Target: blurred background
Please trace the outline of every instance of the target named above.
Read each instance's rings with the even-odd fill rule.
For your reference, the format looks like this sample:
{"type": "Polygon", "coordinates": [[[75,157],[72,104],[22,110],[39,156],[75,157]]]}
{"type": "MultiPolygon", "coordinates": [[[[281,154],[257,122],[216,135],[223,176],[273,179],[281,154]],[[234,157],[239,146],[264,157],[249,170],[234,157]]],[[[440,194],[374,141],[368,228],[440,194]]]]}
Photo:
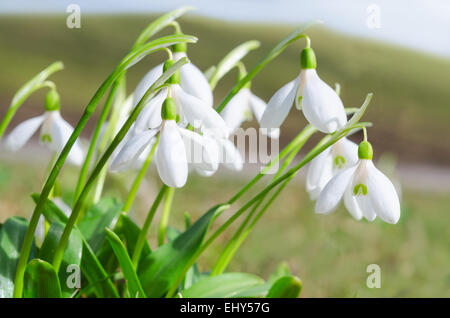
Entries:
{"type": "MultiPolygon", "coordinates": [[[[1,0],[0,5],[0,119],[4,115],[16,90],[37,73],[54,61],[63,60],[66,69],[51,76],[62,97],[62,116],[75,125],[83,109],[102,82],[127,52],[142,29],[160,14],[184,5],[192,5],[198,8],[179,19],[183,32],[199,37],[199,43],[189,46],[188,55],[202,71],[215,64],[232,49],[244,41],[255,39],[261,41],[261,47],[247,56],[243,61],[249,69],[272,47],[301,23],[319,19],[324,23],[307,31],[317,56],[319,74],[328,84],[341,83],[341,96],[346,107],[360,107],[367,93],[373,92],[375,96],[364,119],[375,123],[368,133],[381,169],[400,182],[402,190],[402,215],[398,225],[389,225],[377,220],[372,223],[354,221],[343,208],[329,216],[316,215],[304,189],[304,171],[286,188],[243,245],[228,270],[251,272],[267,278],[280,262],[285,261],[304,283],[302,297],[450,297],[450,144],[450,3],[444,0],[352,1],[237,0],[217,1],[200,0],[182,1],[131,0],[127,1],[47,1],[1,0]],[[368,264],[378,264],[381,268],[381,289],[369,289],[366,285],[368,264]],[[70,29],[66,26],[67,8],[73,2],[81,7],[81,28],[70,29]]],[[[0,150],[0,222],[13,215],[29,216],[34,207],[29,193],[40,191],[50,155],[38,143],[36,138],[17,154],[0,150]]],[[[247,166],[243,174],[223,170],[207,180],[192,174],[186,187],[176,193],[171,225],[182,227],[184,211],[191,213],[194,219],[216,203],[227,200],[257,172],[257,167],[247,166]]],[[[295,77],[299,71],[299,54],[304,44],[299,40],[261,71],[252,84],[253,92],[267,101],[277,89],[295,77]]],[[[161,183],[152,169],[141,189],[132,214],[138,222],[142,221],[161,183]]],[[[43,112],[45,91],[33,94],[13,119],[9,130],[22,121],[43,112]]],[[[166,57],[162,54],[145,59],[127,73],[127,91],[131,93],[143,75],[166,57]]],[[[294,108],[282,128],[281,146],[287,144],[305,124],[303,117],[294,108]]],[[[109,176],[106,191],[122,200],[134,175],[109,176]]],[[[70,203],[78,171],[68,167],[61,175],[64,198],[70,203]]],[[[206,270],[215,260],[232,232],[228,231],[208,252],[200,264],[206,270]]],[[[235,82],[237,74],[231,72],[215,90],[215,105],[219,104],[235,82]]],[[[82,136],[89,139],[96,118],[89,122],[82,136]]],[[[309,150],[320,135],[304,146],[309,150]]],[[[362,136],[354,135],[351,139],[358,142],[362,136]]],[[[246,126],[256,126],[254,121],[246,126]]]]}

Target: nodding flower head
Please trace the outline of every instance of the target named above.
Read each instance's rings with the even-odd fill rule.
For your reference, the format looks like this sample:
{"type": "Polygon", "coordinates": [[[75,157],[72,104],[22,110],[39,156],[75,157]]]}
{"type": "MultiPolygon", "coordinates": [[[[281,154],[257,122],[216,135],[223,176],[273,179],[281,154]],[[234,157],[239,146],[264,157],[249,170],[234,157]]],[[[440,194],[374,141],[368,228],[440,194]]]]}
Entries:
{"type": "Polygon", "coordinates": [[[297,108],[302,110],[305,117],[316,129],[325,133],[331,133],[339,129],[345,125],[347,121],[345,110],[341,100],[333,89],[320,79],[316,71],[317,64],[314,52],[312,48],[308,47],[301,52],[300,62],[302,69],[298,77],[285,85],[277,91],[269,101],[267,108],[262,117],[260,124],[262,128],[279,128],[287,116],[294,102],[297,108]]]}
{"type": "Polygon", "coordinates": [[[357,164],[340,172],[329,181],[321,193],[316,203],[315,209],[316,213],[323,214],[328,214],[334,211],[338,206],[342,198],[347,209],[354,218],[359,220],[363,217],[372,222],[378,215],[385,222],[393,224],[397,223],[400,217],[400,207],[399,198],[395,188],[391,181],[380,171],[374,165],[371,159],[373,154],[372,147],[369,142],[363,141],[358,148],[358,153],[359,159],[357,164]]]}
{"type": "MultiPolygon", "coordinates": [[[[13,129],[5,141],[6,148],[11,151],[16,151],[24,146],[29,139],[33,136],[36,131],[40,128],[40,143],[46,145],[52,152],[59,153],[63,148],[73,131],[73,127],[60,116],[60,100],[57,91],[53,89],[46,95],[45,106],[45,111],[43,115],[26,120],[13,129]]],[[[77,140],[69,153],[68,158],[69,162],[76,165],[81,165],[84,158],[84,153],[78,140],[77,140]]]]}

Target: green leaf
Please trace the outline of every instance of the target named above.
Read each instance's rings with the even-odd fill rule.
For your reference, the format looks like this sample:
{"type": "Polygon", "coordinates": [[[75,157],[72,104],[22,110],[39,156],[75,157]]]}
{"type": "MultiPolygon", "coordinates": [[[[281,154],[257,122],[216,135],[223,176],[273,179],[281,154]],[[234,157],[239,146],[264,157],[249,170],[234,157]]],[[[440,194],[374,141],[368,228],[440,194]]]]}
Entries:
{"type": "MultiPolygon", "coordinates": [[[[118,235],[127,249],[128,255],[133,255],[140,229],[124,212],[120,216],[118,221],[114,228],[115,233],[118,235]]],[[[99,250],[97,254],[99,259],[105,268],[108,273],[112,273],[117,267],[117,260],[112,253],[111,245],[106,241],[99,250]]],[[[149,242],[145,242],[141,254],[141,259],[139,263],[140,265],[142,263],[142,259],[152,252],[148,243],[149,242]]]]}
{"type": "Polygon", "coordinates": [[[111,245],[114,252],[118,260],[123,273],[126,280],[128,284],[128,289],[130,293],[133,298],[144,298],[146,297],[136,273],[130,258],[125,247],[118,236],[112,231],[108,229],[105,229],[108,240],[111,245]]]}
{"type": "Polygon", "coordinates": [[[311,26],[319,22],[311,22],[303,25],[299,27],[282,40],[259,61],[248,73],[248,74],[235,85],[230,92],[216,109],[220,113],[224,109],[227,104],[239,91],[243,87],[257,74],[270,62],[283,52],[288,45],[302,37],[302,34],[311,26]]]}
{"type": "MultiPolygon", "coordinates": [[[[45,203],[44,204],[43,214],[45,218],[50,224],[54,222],[59,222],[64,224],[67,222],[68,218],[60,208],[54,203],[49,199],[46,199],[45,203]]],[[[37,203],[40,195],[34,192],[31,196],[34,202],[37,203]]]]}
{"type": "MultiPolygon", "coordinates": [[[[14,282],[17,264],[26,230],[28,226],[28,221],[23,218],[15,217],[11,217],[4,223],[0,229],[0,298],[10,298],[13,296],[14,282]]],[[[35,252],[35,247],[33,243],[30,256],[33,259],[35,252]]]]}
{"type": "Polygon", "coordinates": [[[233,297],[242,292],[251,288],[263,285],[264,281],[262,278],[251,274],[243,273],[226,273],[214,276],[210,276],[199,281],[188,289],[182,291],[182,298],[228,298],[233,297]]]}
{"type": "Polygon", "coordinates": [[[81,269],[84,275],[88,281],[90,286],[94,289],[96,296],[100,298],[118,298],[120,297],[115,287],[111,281],[107,273],[88,244],[84,239],[83,242],[83,254],[81,262],[81,269]]]}
{"type": "MultiPolygon", "coordinates": [[[[73,269],[74,269],[73,265],[77,266],[80,269],[82,254],[82,240],[80,232],[76,229],[70,233],[69,243],[66,248],[63,256],[63,260],[58,273],[59,280],[61,284],[62,297],[69,297],[75,293],[76,289],[73,285],[74,274],[73,269]]],[[[53,259],[54,252],[58,244],[64,228],[63,224],[59,222],[52,223],[39,252],[39,258],[50,263],[53,259]]]]}
{"type": "Polygon", "coordinates": [[[284,276],[288,276],[291,275],[291,272],[287,263],[285,262],[281,262],[274,271],[269,278],[268,282],[274,282],[280,278],[284,276]]]}
{"type": "Polygon", "coordinates": [[[55,270],[51,264],[40,259],[33,259],[27,266],[25,271],[24,282],[24,298],[61,298],[61,292],[59,280],[55,270]]]}
{"type": "Polygon", "coordinates": [[[167,13],[162,16],[158,18],[146,27],[141,33],[138,37],[135,43],[135,47],[141,45],[146,42],[149,38],[167,26],[176,19],[181,16],[188,11],[193,9],[193,7],[188,6],[184,6],[167,13]]]}
{"type": "Polygon", "coordinates": [[[302,288],[302,284],[300,279],[294,276],[290,275],[291,276],[285,276],[278,279],[272,286],[268,293],[267,298],[298,298],[301,292],[302,288]]]}
{"type": "Polygon", "coordinates": [[[252,50],[259,48],[260,42],[255,40],[251,40],[241,44],[228,53],[217,65],[212,73],[209,78],[209,81],[212,88],[214,88],[219,80],[224,76],[244,57],[252,50]]]}
{"type": "Polygon", "coordinates": [[[163,245],[144,258],[138,269],[138,274],[145,292],[148,297],[162,297],[174,283],[175,285],[179,277],[188,265],[192,257],[201,245],[210,225],[214,219],[228,207],[228,205],[218,205],[207,212],[191,226],[174,240],[163,245]]]}
{"type": "MultiPolygon", "coordinates": [[[[101,298],[110,297],[118,298],[119,294],[112,283],[107,273],[85,239],[79,231],[76,231],[81,235],[83,247],[82,247],[81,270],[84,275],[97,296],[101,298]]],[[[43,213],[47,221],[51,223],[56,222],[60,222],[64,224],[67,222],[68,218],[51,200],[47,199],[44,204],[44,208],[43,213]]],[[[33,194],[32,197],[36,203],[39,198],[39,194],[33,194]]]]}
{"type": "Polygon", "coordinates": [[[98,251],[100,247],[105,241],[105,227],[113,227],[113,224],[121,212],[122,206],[115,198],[102,198],[98,203],[90,207],[79,224],[77,226],[95,253],[98,251]]]}

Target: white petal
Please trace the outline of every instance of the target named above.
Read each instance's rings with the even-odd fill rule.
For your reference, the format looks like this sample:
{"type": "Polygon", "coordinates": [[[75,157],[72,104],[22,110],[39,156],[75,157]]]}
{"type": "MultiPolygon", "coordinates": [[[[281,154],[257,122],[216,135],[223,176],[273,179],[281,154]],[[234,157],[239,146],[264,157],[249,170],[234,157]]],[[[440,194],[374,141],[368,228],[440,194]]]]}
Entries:
{"type": "Polygon", "coordinates": [[[249,104],[255,117],[258,122],[259,123],[267,107],[267,104],[260,98],[249,91],[249,104]]]}
{"type": "Polygon", "coordinates": [[[310,196],[311,200],[316,200],[320,193],[331,178],[333,177],[332,172],[332,158],[330,154],[331,149],[327,148],[310,162],[307,173],[306,180],[306,189],[310,196]]]}
{"type": "Polygon", "coordinates": [[[376,214],[370,201],[370,198],[367,196],[356,196],[356,202],[360,208],[364,217],[370,222],[374,221],[375,220],[377,215],[376,214]]]}
{"type": "Polygon", "coordinates": [[[187,93],[196,97],[204,101],[208,105],[213,105],[213,96],[211,88],[208,81],[201,71],[193,64],[189,63],[181,67],[180,72],[180,85],[187,93]]]}
{"type": "Polygon", "coordinates": [[[72,209],[63,201],[61,197],[56,197],[52,199],[53,203],[67,216],[70,216],[72,209]]]}
{"type": "Polygon", "coordinates": [[[295,105],[298,110],[301,110],[301,97],[302,97],[305,85],[306,77],[306,70],[302,70],[299,77],[299,83],[295,98],[295,105]]]}
{"type": "Polygon", "coordinates": [[[137,132],[141,132],[150,129],[154,129],[160,126],[162,122],[161,111],[162,105],[167,96],[167,92],[168,92],[167,88],[163,88],[155,97],[150,100],[148,104],[144,107],[138,116],[136,120],[136,124],[135,128],[137,132]]]}
{"type": "Polygon", "coordinates": [[[302,109],[305,117],[314,127],[323,132],[327,133],[331,133],[344,126],[347,121],[345,110],[341,100],[334,90],[321,80],[314,69],[307,69],[305,75],[306,77],[302,100],[302,109]]]}
{"type": "Polygon", "coordinates": [[[186,153],[186,157],[188,162],[190,166],[200,169],[208,171],[216,171],[218,168],[218,158],[219,160],[218,152],[218,148],[217,144],[214,139],[203,136],[197,133],[183,128],[179,128],[180,134],[182,135],[186,153]]]}
{"type": "MultiPolygon", "coordinates": [[[[63,148],[67,142],[73,132],[73,127],[60,116],[59,112],[54,114],[53,119],[52,127],[51,142],[47,145],[54,151],[59,153],[63,148]]],[[[75,165],[82,165],[84,158],[84,153],[78,138],[73,145],[69,153],[67,158],[69,162],[75,165]]]]}
{"type": "Polygon", "coordinates": [[[249,95],[250,93],[248,89],[242,89],[232,98],[223,110],[221,114],[225,122],[232,132],[241,126],[245,119],[245,113],[249,108],[249,95]]]}
{"type": "Polygon", "coordinates": [[[368,164],[368,176],[367,180],[368,196],[373,209],[377,216],[378,216],[385,222],[393,224],[397,223],[400,217],[400,202],[394,186],[390,180],[380,171],[375,167],[371,161],[368,164]]]}
{"type": "Polygon", "coordinates": [[[238,171],[242,170],[243,168],[243,161],[241,155],[239,151],[235,146],[234,143],[227,139],[222,139],[218,141],[218,142],[223,153],[221,157],[225,166],[226,167],[231,170],[238,171]]]}
{"type": "Polygon", "coordinates": [[[287,116],[293,104],[298,86],[299,77],[288,83],[278,90],[271,98],[263,115],[260,122],[260,126],[263,128],[279,128],[287,116]]]}
{"type": "Polygon", "coordinates": [[[357,163],[358,159],[358,145],[355,143],[351,141],[346,138],[342,138],[339,142],[340,142],[341,150],[343,155],[346,160],[345,165],[346,167],[355,165],[357,163]]]}
{"type": "Polygon", "coordinates": [[[167,185],[171,187],[176,187],[178,188],[184,186],[187,180],[188,172],[188,166],[184,143],[176,123],[174,120],[168,120],[163,122],[163,125],[161,130],[159,143],[156,152],[156,164],[159,175],[162,181],[167,185]]]}
{"type": "Polygon", "coordinates": [[[357,220],[361,220],[362,216],[363,218],[363,213],[357,202],[356,198],[353,194],[352,190],[353,190],[351,186],[350,186],[345,190],[344,197],[344,202],[345,206],[348,211],[352,216],[354,218],[357,220]]]}
{"type": "Polygon", "coordinates": [[[43,123],[45,116],[43,115],[41,116],[35,117],[27,120],[18,125],[16,128],[14,128],[5,141],[5,145],[7,149],[11,151],[15,151],[21,148],[31,137],[35,133],[39,127],[43,123]]]}
{"type": "Polygon", "coordinates": [[[315,212],[321,214],[328,214],[334,211],[337,207],[343,196],[345,191],[349,184],[356,169],[356,166],[344,170],[331,179],[320,194],[315,207],[315,212]]]}
{"type": "Polygon", "coordinates": [[[229,134],[229,129],[222,117],[218,114],[216,110],[199,99],[183,91],[180,87],[174,86],[174,92],[182,106],[183,113],[189,123],[195,128],[202,128],[202,130],[208,131],[209,134],[213,134],[218,137],[226,138],[229,134]]]}
{"type": "Polygon", "coordinates": [[[134,165],[136,160],[148,145],[154,141],[154,137],[158,131],[156,130],[148,130],[129,137],[129,138],[115,157],[111,163],[110,170],[114,172],[117,171],[127,170],[134,165]]]}
{"type": "Polygon", "coordinates": [[[133,106],[136,106],[140,100],[141,100],[145,93],[158,78],[162,75],[163,69],[163,63],[161,63],[150,70],[142,79],[137,86],[133,94],[133,106]]]}

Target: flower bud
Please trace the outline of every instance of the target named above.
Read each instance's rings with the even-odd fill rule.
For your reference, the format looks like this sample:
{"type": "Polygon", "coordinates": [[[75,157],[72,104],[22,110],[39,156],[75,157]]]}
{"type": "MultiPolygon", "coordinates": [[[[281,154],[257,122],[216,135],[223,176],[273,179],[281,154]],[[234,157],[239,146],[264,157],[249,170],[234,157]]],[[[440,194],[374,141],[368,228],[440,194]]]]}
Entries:
{"type": "Polygon", "coordinates": [[[48,111],[55,111],[60,109],[60,99],[59,95],[56,90],[57,89],[52,89],[47,93],[45,101],[45,110],[48,111]]]}
{"type": "Polygon", "coordinates": [[[373,157],[373,149],[370,143],[366,141],[364,141],[360,143],[358,149],[358,155],[359,159],[364,159],[371,160],[373,157]]]}
{"type": "Polygon", "coordinates": [[[308,48],[303,49],[300,56],[300,60],[302,69],[315,69],[317,65],[316,60],[315,54],[313,50],[313,49],[308,47],[308,48]]]}
{"type": "Polygon", "coordinates": [[[176,120],[177,116],[176,109],[176,105],[173,99],[169,97],[168,99],[167,97],[163,103],[161,110],[161,116],[163,120],[176,120]]]}
{"type": "MultiPolygon", "coordinates": [[[[180,72],[178,69],[169,79],[167,82],[167,83],[172,84],[179,84],[180,82],[180,72]]],[[[171,59],[165,62],[163,68],[163,72],[164,72],[168,69],[175,64],[175,61],[171,59]]]]}

